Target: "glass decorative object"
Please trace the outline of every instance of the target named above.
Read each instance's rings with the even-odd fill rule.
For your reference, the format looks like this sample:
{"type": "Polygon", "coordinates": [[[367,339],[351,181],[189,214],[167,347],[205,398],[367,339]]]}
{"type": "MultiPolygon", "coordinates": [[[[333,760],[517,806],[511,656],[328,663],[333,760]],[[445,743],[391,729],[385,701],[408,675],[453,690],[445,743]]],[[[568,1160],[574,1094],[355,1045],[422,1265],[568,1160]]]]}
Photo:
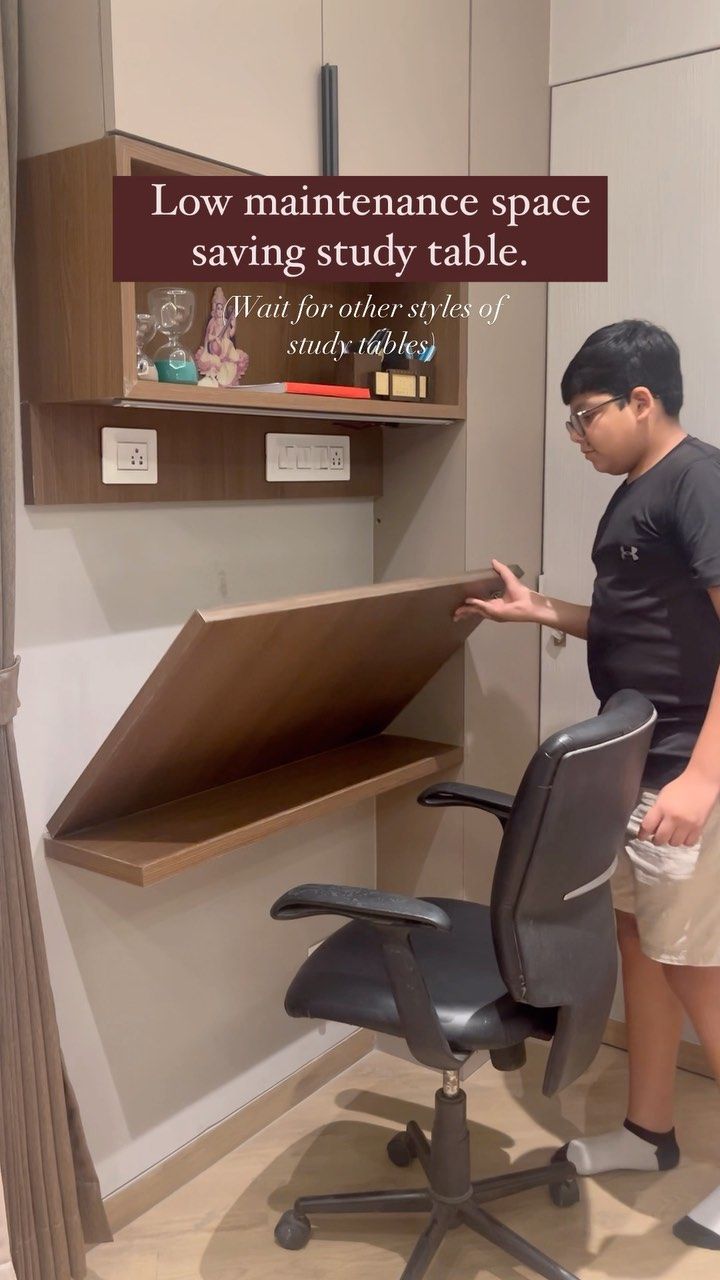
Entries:
{"type": "Polygon", "coordinates": [[[154,358],[159,381],[170,382],[197,383],[198,373],[192,356],[179,339],[190,329],[194,315],[195,298],[192,291],[184,287],[169,286],[152,289],[148,296],[150,309],[156,320],[158,329],[164,334],[167,340],[155,353],[154,358]]]}
{"type": "Polygon", "coordinates": [[[157,332],[157,321],[153,314],[139,312],[136,316],[136,372],[138,379],[158,380],[158,374],[154,360],[144,351],[144,347],[150,342],[157,332]]]}

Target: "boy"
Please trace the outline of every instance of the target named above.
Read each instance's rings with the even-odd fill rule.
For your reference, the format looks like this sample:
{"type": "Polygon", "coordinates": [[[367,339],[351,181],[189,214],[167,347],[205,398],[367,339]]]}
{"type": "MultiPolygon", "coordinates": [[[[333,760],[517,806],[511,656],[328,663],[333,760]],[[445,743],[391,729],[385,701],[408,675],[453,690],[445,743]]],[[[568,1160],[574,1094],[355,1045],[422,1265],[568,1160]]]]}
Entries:
{"type": "MultiPolygon", "coordinates": [[[[499,622],[532,621],[587,640],[589,675],[601,705],[616,690],[629,686],[647,694],[659,715],[640,796],[629,826],[635,836],[622,851],[612,885],[622,963],[629,1056],[629,1100],[625,1124],[611,1133],[572,1140],[564,1150],[583,1176],[621,1169],[666,1170],[680,1161],[673,1125],[674,1075],[684,1016],[689,1015],[720,1084],[720,581],[720,450],[687,434],[678,421],[683,397],[679,350],[668,332],[645,321],[631,320],[609,325],[592,333],[567,367],[561,383],[562,401],[571,407],[566,429],[595,471],[626,478],[615,491],[598,527],[592,553],[596,575],[590,608],[542,596],[522,585],[505,565],[492,561],[506,586],[502,600],[468,600],[455,616],[471,612],[499,622]]],[[[682,1241],[705,1248],[720,1249],[720,1186],[672,1228],[682,1241]]]]}

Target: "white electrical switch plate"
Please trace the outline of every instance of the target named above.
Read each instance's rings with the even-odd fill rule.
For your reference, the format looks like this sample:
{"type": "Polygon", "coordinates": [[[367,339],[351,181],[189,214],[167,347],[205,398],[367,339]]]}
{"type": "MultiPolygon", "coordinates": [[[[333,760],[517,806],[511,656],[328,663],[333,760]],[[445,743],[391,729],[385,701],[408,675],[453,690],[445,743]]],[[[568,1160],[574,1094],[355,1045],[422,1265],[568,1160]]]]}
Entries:
{"type": "Polygon", "coordinates": [[[266,437],[266,480],[288,482],[329,482],[350,480],[350,436],[268,433],[266,437]]]}
{"type": "Polygon", "coordinates": [[[158,484],[157,447],[157,430],[134,427],[102,427],[102,483],[107,484],[134,484],[139,485],[158,484]]]}

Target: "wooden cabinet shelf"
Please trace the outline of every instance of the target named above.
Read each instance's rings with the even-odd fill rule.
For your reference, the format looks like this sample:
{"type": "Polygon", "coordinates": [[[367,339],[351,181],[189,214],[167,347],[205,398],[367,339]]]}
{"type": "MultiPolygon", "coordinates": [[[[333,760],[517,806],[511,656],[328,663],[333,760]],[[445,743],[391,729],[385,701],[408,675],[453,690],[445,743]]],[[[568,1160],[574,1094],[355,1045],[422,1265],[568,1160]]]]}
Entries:
{"type": "Polygon", "coordinates": [[[454,610],[469,595],[487,598],[502,584],[491,569],[450,578],[404,581],[193,614],[48,823],[47,856],[143,887],[278,831],[396,787],[454,768],[462,761],[462,746],[404,737],[387,731],[397,716],[475,629],[477,617],[453,621],[454,610]]]}
{"type": "Polygon", "coordinates": [[[423,424],[446,425],[458,419],[458,406],[453,404],[429,403],[390,402],[377,399],[365,400],[327,396],[254,392],[241,387],[223,390],[205,386],[187,386],[137,381],[120,404],[126,405],[142,404],[157,407],[193,407],[224,412],[338,420],[347,419],[361,426],[364,421],[398,425],[423,424]]]}

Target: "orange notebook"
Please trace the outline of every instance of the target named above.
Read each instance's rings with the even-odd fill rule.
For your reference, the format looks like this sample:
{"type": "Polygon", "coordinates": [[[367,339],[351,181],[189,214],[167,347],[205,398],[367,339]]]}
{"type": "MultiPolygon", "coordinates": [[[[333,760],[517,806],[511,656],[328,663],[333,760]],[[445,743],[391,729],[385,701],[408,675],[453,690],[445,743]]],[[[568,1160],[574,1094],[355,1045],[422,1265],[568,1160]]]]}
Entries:
{"type": "Polygon", "coordinates": [[[285,385],[286,393],[308,394],[332,396],[347,398],[370,398],[370,388],[330,384],[320,384],[288,381],[285,385]]]}

